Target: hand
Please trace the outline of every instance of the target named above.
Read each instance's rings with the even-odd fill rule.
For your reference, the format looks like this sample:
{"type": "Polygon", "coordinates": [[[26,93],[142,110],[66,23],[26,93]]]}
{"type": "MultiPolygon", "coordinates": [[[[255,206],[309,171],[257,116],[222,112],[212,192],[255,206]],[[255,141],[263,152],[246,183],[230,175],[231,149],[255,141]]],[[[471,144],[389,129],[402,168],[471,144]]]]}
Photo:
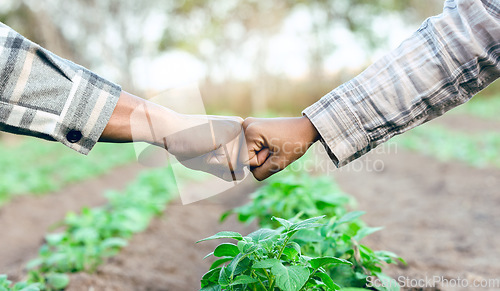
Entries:
{"type": "Polygon", "coordinates": [[[244,161],[248,160],[244,146],[244,137],[242,129],[242,125],[243,119],[239,117],[215,116],[187,115],[179,115],[175,123],[180,130],[164,138],[164,146],[168,152],[174,155],[180,163],[189,168],[210,173],[227,181],[241,180],[244,176],[244,170],[245,166],[244,161]]]}
{"type": "MultiPolygon", "coordinates": [[[[243,178],[245,165],[241,162],[247,160],[246,149],[240,150],[244,145],[244,138],[242,130],[243,119],[239,117],[226,117],[199,115],[190,115],[180,114],[170,109],[122,91],[121,95],[110,119],[100,138],[100,141],[109,142],[145,142],[166,149],[178,159],[181,163],[190,168],[207,172],[229,181],[243,178]]],[[[150,164],[159,164],[165,157],[164,152],[159,156],[152,153],[152,147],[141,152],[139,159],[150,164]]]]}
{"type": "Polygon", "coordinates": [[[312,144],[319,139],[319,134],[316,129],[306,116],[293,118],[274,118],[270,119],[260,118],[247,118],[243,123],[248,153],[248,163],[254,176],[258,180],[263,180],[280,171],[303,155],[312,144]]]}

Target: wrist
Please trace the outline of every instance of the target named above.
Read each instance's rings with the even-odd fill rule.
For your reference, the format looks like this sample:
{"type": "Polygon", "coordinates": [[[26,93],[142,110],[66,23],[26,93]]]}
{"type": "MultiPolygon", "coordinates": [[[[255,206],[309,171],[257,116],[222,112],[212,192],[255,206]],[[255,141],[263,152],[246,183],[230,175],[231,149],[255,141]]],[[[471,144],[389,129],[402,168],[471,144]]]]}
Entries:
{"type": "Polygon", "coordinates": [[[304,142],[308,149],[312,144],[313,144],[320,139],[320,134],[312,123],[307,116],[301,116],[303,117],[299,117],[300,128],[300,132],[301,134],[304,138],[304,142]]]}

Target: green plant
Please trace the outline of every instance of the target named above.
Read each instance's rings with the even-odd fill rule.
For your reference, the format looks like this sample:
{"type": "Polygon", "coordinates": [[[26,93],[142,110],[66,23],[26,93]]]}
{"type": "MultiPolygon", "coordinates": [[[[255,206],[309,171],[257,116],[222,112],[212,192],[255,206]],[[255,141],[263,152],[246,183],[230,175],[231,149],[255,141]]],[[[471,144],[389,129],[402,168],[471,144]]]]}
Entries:
{"type": "Polygon", "coordinates": [[[341,191],[338,186],[331,177],[312,177],[306,174],[287,171],[275,176],[271,178],[266,186],[260,188],[250,195],[252,202],[228,211],[222,215],[221,220],[225,220],[229,215],[236,214],[241,222],[249,223],[257,219],[261,227],[276,227],[278,224],[270,218],[274,216],[290,219],[298,215],[303,219],[324,215],[328,217],[340,216],[346,213],[346,205],[354,205],[354,199],[341,191]]]}
{"type": "Polygon", "coordinates": [[[235,232],[221,232],[211,237],[200,240],[199,242],[216,239],[227,238],[236,240],[238,244],[224,243],[217,246],[214,251],[205,257],[213,256],[220,258],[214,262],[207,273],[201,278],[201,290],[275,290],[275,288],[286,291],[311,290],[339,290],[340,288],[325,271],[326,267],[333,265],[352,265],[351,262],[339,258],[324,256],[311,257],[302,254],[301,249],[297,243],[293,241],[293,236],[300,231],[319,227],[323,225],[316,222],[323,217],[315,217],[294,223],[285,219],[274,217],[272,218],[282,226],[276,230],[266,229],[260,229],[244,237],[240,234],[235,232]]]}
{"type": "Polygon", "coordinates": [[[487,166],[500,167],[500,154],[498,150],[500,147],[500,135],[496,132],[484,132],[477,134],[470,134],[448,129],[443,127],[429,124],[415,128],[405,134],[398,136],[392,141],[408,149],[415,151],[420,152],[443,161],[455,160],[477,167],[483,167],[487,166]]]}
{"type": "Polygon", "coordinates": [[[25,282],[20,282],[13,285],[12,286],[12,282],[8,280],[7,275],[4,274],[0,274],[0,291],[40,291],[39,284],[29,284],[25,282]]]}
{"type": "Polygon", "coordinates": [[[9,201],[13,196],[23,194],[41,194],[61,189],[65,185],[100,175],[105,173],[114,167],[131,162],[135,157],[135,152],[133,146],[129,145],[103,144],[97,144],[88,156],[83,156],[59,144],[28,138],[15,146],[0,144],[0,167],[4,169],[0,183],[0,205],[9,201]]]}
{"type": "MultiPolygon", "coordinates": [[[[382,270],[385,264],[393,264],[399,261],[405,264],[404,260],[393,253],[388,251],[374,251],[367,246],[360,243],[363,238],[381,229],[380,227],[368,227],[359,217],[365,213],[361,211],[352,211],[340,217],[331,217],[327,223],[320,227],[313,229],[302,230],[295,235],[294,240],[301,248],[303,254],[314,256],[332,256],[344,259],[352,263],[351,266],[340,265],[336,266],[331,266],[327,271],[330,276],[340,285],[344,287],[366,287],[369,276],[378,278],[386,282],[394,280],[384,274],[382,270]]],[[[384,285],[394,287],[378,287],[377,290],[398,290],[396,282],[384,285]]]]}
{"type": "Polygon", "coordinates": [[[127,245],[127,240],[135,233],[143,231],[148,225],[153,216],[161,214],[170,200],[174,198],[175,182],[170,167],[151,171],[141,174],[135,182],[128,187],[124,193],[110,191],[106,194],[109,202],[106,206],[91,209],[83,208],[80,214],[68,213],[61,226],[66,227],[63,232],[46,235],[46,243],[39,249],[39,257],[29,263],[27,268],[31,270],[28,275],[28,282],[39,283],[40,290],[61,290],[70,282],[66,274],[80,271],[93,272],[102,263],[105,258],[115,255],[121,248],[127,245]]]}
{"type": "MultiPolygon", "coordinates": [[[[404,263],[403,259],[390,252],[384,251],[373,251],[367,246],[360,243],[363,238],[381,229],[377,227],[369,227],[359,218],[365,213],[361,211],[348,212],[347,205],[354,205],[354,199],[342,192],[331,177],[314,177],[303,174],[298,174],[292,171],[287,171],[274,176],[269,183],[259,189],[251,195],[251,201],[247,204],[229,211],[223,215],[221,219],[225,219],[230,214],[237,214],[239,221],[246,222],[257,220],[260,227],[267,228],[276,227],[276,221],[271,222],[270,216],[285,217],[291,221],[295,221],[321,215],[326,215],[328,223],[312,229],[302,230],[295,234],[293,240],[300,248],[302,254],[313,257],[338,257],[350,262],[352,266],[340,265],[334,265],[324,270],[342,287],[365,287],[369,276],[375,276],[384,281],[393,280],[385,275],[382,270],[385,264],[391,264],[400,261],[404,263]]],[[[378,287],[379,290],[400,290],[395,287],[391,288],[378,287]]],[[[390,284],[390,286],[397,286],[397,284],[390,284]]]]}
{"type": "Polygon", "coordinates": [[[497,96],[486,98],[483,96],[476,96],[469,101],[463,105],[456,108],[449,112],[454,113],[463,114],[467,114],[479,117],[479,118],[495,120],[500,120],[500,115],[498,114],[500,106],[500,96],[496,95],[497,96]]]}

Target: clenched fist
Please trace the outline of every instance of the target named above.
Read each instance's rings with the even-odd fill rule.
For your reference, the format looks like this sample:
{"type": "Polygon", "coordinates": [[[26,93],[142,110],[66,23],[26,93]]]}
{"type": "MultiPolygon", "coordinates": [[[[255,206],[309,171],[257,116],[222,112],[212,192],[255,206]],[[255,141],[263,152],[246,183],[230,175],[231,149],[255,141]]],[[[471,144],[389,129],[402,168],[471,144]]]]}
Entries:
{"type": "Polygon", "coordinates": [[[248,163],[254,176],[258,180],[263,180],[278,172],[302,156],[312,144],[319,139],[319,133],[307,117],[286,118],[247,118],[243,123],[248,151],[248,163]]]}

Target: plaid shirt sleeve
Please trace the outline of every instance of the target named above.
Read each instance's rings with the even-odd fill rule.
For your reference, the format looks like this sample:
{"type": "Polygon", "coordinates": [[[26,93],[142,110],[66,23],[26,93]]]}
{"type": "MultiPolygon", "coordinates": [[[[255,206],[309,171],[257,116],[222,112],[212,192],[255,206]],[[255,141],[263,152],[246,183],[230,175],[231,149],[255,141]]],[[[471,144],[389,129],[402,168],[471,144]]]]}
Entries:
{"type": "Polygon", "coordinates": [[[120,87],[100,77],[88,70],[69,61],[59,57],[23,37],[4,24],[0,23],[0,130],[39,137],[58,141],[80,153],[87,154],[98,140],[104,129],[115,107],[121,92],[120,87]]]}
{"type": "Polygon", "coordinates": [[[500,76],[500,0],[447,0],[444,5],[443,14],[427,19],[415,33],[392,52],[376,62],[355,78],[340,86],[303,111],[320,133],[322,142],[337,166],[342,166],[366,153],[378,145],[395,136],[443,114],[447,111],[465,102],[500,76]]]}

